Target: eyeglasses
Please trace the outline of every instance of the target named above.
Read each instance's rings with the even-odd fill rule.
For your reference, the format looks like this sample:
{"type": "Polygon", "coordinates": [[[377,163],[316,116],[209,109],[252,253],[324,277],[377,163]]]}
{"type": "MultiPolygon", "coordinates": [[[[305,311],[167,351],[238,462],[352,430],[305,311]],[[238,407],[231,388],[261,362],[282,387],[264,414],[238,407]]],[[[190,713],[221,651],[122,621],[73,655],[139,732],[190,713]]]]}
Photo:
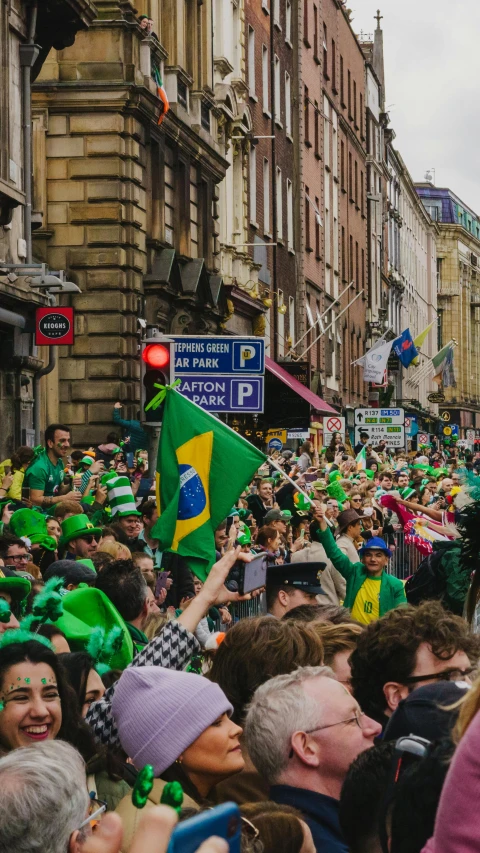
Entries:
{"type": "Polygon", "coordinates": [[[254,842],[259,838],[260,832],[258,828],[245,817],[242,814],[241,818],[242,826],[242,835],[245,835],[249,841],[254,842]]]}
{"type": "Polygon", "coordinates": [[[17,563],[18,562],[28,562],[31,556],[30,552],[20,555],[8,556],[7,554],[7,560],[11,562],[17,563]]]}
{"type": "Polygon", "coordinates": [[[360,497],[354,497],[349,499],[351,500],[349,501],[354,502],[361,502],[362,498],[360,497]]]}
{"type": "MultiPolygon", "coordinates": [[[[304,734],[310,734],[315,732],[324,730],[340,725],[345,725],[349,724],[354,723],[362,730],[362,720],[366,714],[358,708],[352,717],[323,726],[316,727],[313,729],[304,731],[304,734]]],[[[294,751],[292,747],[289,754],[289,758],[293,758],[294,751]]]]}
{"type": "Polygon", "coordinates": [[[404,679],[403,683],[408,684],[413,684],[425,681],[434,680],[455,682],[456,681],[461,681],[470,676],[475,670],[477,668],[472,666],[464,670],[457,668],[448,669],[435,673],[424,675],[412,676],[404,679]]]}
{"type": "Polygon", "coordinates": [[[78,828],[80,830],[89,825],[93,831],[99,821],[98,820],[101,814],[105,812],[107,808],[107,802],[99,800],[93,797],[90,797],[89,813],[88,817],[84,820],[78,828]]]}
{"type": "Polygon", "coordinates": [[[98,543],[100,540],[100,535],[96,534],[91,534],[79,537],[77,537],[88,544],[92,544],[93,540],[94,541],[98,543]]]}

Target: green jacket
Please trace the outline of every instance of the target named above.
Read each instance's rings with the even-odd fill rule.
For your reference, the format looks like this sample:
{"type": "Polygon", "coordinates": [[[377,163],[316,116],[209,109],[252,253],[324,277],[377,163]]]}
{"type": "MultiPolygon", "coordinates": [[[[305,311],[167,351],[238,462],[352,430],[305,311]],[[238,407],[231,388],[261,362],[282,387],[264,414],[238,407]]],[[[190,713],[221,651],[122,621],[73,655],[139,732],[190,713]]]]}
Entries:
{"type": "MultiPolygon", "coordinates": [[[[310,528],[311,538],[323,545],[328,558],[345,579],[347,584],[344,607],[352,608],[356,597],[368,574],[363,562],[352,563],[339,549],[329,528],[324,531],[320,530],[319,525],[314,522],[310,528]]],[[[379,603],[380,617],[392,609],[407,604],[403,582],[395,577],[384,572],[381,578],[380,596],[379,603]]]]}

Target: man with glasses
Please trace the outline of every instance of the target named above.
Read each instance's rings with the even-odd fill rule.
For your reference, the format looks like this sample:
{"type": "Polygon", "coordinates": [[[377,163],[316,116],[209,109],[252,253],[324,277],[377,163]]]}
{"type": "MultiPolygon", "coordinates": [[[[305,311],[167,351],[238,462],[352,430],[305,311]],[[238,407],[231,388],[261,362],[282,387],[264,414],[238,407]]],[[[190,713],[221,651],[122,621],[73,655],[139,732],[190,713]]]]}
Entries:
{"type": "Polygon", "coordinates": [[[416,607],[407,607],[393,610],[377,621],[370,624],[358,638],[357,646],[350,658],[352,687],[356,698],[368,714],[384,725],[404,698],[420,686],[441,681],[460,681],[470,683],[472,673],[480,655],[480,638],[472,634],[465,620],[444,610],[439,602],[430,600],[416,607]]]}
{"type": "Polygon", "coordinates": [[[300,667],[292,673],[275,677],[258,688],[253,697],[245,723],[245,739],[248,753],[259,773],[270,786],[270,800],[299,809],[311,830],[316,850],[331,853],[347,853],[348,848],[342,837],[338,815],[341,788],[350,765],[361,752],[372,747],[381,730],[379,724],[363,714],[357,702],[337,680],[329,667],[300,667]]]}
{"type": "Polygon", "coordinates": [[[13,573],[18,577],[26,577],[30,580],[31,576],[27,571],[27,565],[31,560],[31,554],[25,543],[22,539],[6,535],[0,538],[0,557],[3,561],[4,566],[9,570],[9,573],[13,573]]]}
{"type": "Polygon", "coordinates": [[[62,536],[59,542],[59,555],[64,559],[91,559],[92,555],[97,551],[98,545],[102,531],[101,528],[96,528],[85,514],[70,516],[64,520],[61,525],[62,531],[62,536]]]}

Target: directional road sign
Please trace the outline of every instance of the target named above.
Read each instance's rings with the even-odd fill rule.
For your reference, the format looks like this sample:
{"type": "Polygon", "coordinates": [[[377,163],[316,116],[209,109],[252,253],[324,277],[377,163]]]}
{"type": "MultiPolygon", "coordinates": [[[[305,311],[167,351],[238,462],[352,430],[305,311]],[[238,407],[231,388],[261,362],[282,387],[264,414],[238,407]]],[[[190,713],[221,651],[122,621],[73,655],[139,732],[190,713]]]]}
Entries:
{"type": "Polygon", "coordinates": [[[405,447],[405,414],[403,408],[393,408],[389,409],[375,408],[368,409],[364,408],[355,409],[355,444],[360,443],[360,434],[367,434],[371,443],[375,446],[382,440],[386,441],[388,446],[394,448],[405,447]]]}
{"type": "Polygon", "coordinates": [[[246,376],[236,377],[229,375],[200,376],[186,375],[177,372],[175,377],[181,380],[178,391],[204,409],[211,412],[263,412],[264,376],[246,376]]]}
{"type": "Polygon", "coordinates": [[[189,374],[250,375],[262,375],[265,370],[265,347],[263,338],[253,337],[247,337],[243,338],[226,336],[215,337],[207,336],[174,336],[168,336],[175,341],[175,371],[177,376],[189,374]]]}

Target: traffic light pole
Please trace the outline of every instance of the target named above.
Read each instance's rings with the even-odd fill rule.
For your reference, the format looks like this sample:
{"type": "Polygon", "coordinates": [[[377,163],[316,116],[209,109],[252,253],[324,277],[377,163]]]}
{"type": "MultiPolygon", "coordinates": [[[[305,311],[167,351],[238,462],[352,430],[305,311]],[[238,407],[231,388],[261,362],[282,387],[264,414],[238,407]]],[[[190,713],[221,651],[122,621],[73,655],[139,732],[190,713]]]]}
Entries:
{"type": "Polygon", "coordinates": [[[144,422],[143,427],[147,433],[148,437],[148,473],[150,477],[155,477],[157,463],[158,449],[161,427],[160,425],[152,425],[144,422]]]}

